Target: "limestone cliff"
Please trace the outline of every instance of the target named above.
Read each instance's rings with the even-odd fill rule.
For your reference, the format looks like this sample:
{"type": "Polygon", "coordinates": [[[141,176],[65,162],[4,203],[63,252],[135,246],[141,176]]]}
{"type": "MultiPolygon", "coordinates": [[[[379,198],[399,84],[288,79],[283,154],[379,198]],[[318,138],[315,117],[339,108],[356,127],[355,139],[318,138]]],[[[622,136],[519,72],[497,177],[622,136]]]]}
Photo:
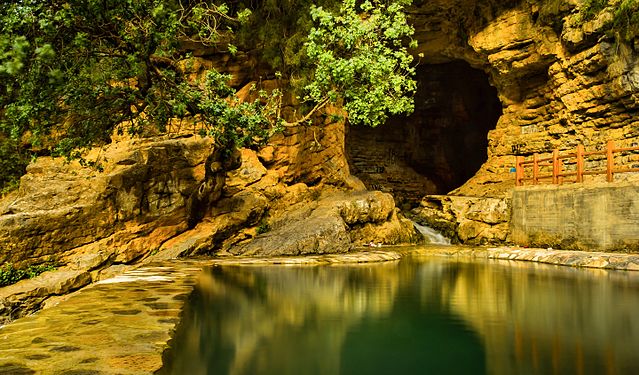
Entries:
{"type": "Polygon", "coordinates": [[[606,32],[614,6],[620,1],[611,1],[610,6],[591,20],[584,22],[581,11],[587,2],[578,0],[535,0],[494,2],[488,1],[459,0],[422,2],[412,13],[420,46],[418,52],[424,53],[424,63],[439,64],[460,59],[487,73],[503,107],[503,114],[488,135],[487,159],[477,174],[454,193],[465,195],[506,195],[513,184],[513,178],[509,171],[514,165],[514,155],[550,152],[553,148],[572,149],[580,143],[590,149],[602,147],[607,140],[614,140],[620,145],[631,145],[638,141],[639,76],[639,42],[625,43],[616,40],[606,32]]]}

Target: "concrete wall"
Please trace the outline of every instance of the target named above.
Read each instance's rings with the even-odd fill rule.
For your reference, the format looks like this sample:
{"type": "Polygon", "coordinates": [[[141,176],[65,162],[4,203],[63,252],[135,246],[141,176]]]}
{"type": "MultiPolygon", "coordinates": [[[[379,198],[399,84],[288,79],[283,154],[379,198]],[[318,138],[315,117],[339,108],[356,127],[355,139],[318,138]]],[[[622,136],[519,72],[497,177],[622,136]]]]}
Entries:
{"type": "Polygon", "coordinates": [[[547,247],[596,251],[639,251],[639,184],[626,182],[594,185],[536,186],[516,188],[513,192],[511,226],[512,239],[517,245],[535,247],[547,247]]]}

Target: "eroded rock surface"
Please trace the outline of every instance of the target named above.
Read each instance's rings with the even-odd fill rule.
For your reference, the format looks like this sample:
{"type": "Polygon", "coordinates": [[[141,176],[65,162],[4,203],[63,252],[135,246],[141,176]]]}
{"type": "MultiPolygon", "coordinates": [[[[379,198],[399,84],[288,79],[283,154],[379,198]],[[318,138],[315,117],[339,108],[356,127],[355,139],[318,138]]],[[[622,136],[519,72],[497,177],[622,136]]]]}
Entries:
{"type": "Polygon", "coordinates": [[[142,247],[153,247],[181,230],[185,200],[203,173],[203,164],[211,150],[211,142],[207,139],[191,137],[190,138],[137,140],[116,143],[105,150],[95,150],[94,153],[102,152],[97,161],[105,168],[102,172],[61,158],[40,158],[29,166],[17,193],[2,202],[0,208],[0,263],[9,262],[18,265],[26,263],[39,263],[52,259],[64,263],[84,253],[94,253],[100,250],[112,252],[108,258],[120,258],[124,262],[138,258],[144,254],[142,247]],[[134,242],[138,237],[148,237],[144,245],[134,242]]]}
{"type": "Polygon", "coordinates": [[[423,199],[419,207],[412,210],[414,220],[442,232],[447,237],[456,242],[469,245],[502,244],[509,240],[510,232],[509,226],[511,211],[510,198],[487,198],[452,196],[428,196],[423,199]]]}
{"type": "Polygon", "coordinates": [[[271,217],[269,226],[273,229],[245,245],[230,248],[231,253],[238,255],[254,255],[263,256],[341,253],[350,251],[354,246],[366,244],[370,241],[383,244],[415,243],[419,241],[419,237],[410,221],[398,218],[392,195],[379,192],[365,192],[347,193],[339,192],[320,197],[319,201],[298,203],[281,215],[271,217]]]}
{"type": "Polygon", "coordinates": [[[494,129],[489,132],[488,159],[476,174],[453,194],[472,196],[506,196],[515,183],[510,169],[515,165],[515,155],[551,152],[553,148],[572,151],[578,143],[590,150],[602,148],[608,140],[613,140],[620,146],[632,146],[639,138],[637,112],[639,108],[639,43],[615,41],[607,31],[607,23],[620,1],[610,1],[610,6],[591,20],[584,21],[581,11],[587,2],[577,1],[526,1],[437,0],[422,3],[411,10],[416,29],[416,38],[420,43],[417,52],[425,53],[423,63],[437,64],[458,60],[463,60],[487,73],[496,89],[503,108],[503,113],[494,129]]]}

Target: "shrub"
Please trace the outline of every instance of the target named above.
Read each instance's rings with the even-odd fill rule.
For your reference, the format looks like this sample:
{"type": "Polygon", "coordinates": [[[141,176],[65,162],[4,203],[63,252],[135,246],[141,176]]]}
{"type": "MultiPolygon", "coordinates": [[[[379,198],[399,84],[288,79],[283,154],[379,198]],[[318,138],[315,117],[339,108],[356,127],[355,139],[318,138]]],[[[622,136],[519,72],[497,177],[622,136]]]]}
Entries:
{"type": "Polygon", "coordinates": [[[33,278],[47,271],[55,270],[57,266],[53,263],[47,263],[38,265],[34,265],[30,266],[25,269],[18,269],[14,267],[11,263],[5,263],[0,269],[0,287],[10,285],[27,278],[33,278]]]}
{"type": "Polygon", "coordinates": [[[615,10],[612,27],[618,38],[627,42],[631,41],[639,36],[639,0],[623,0],[615,10]]]}
{"type": "Polygon", "coordinates": [[[270,230],[270,226],[266,220],[264,218],[259,224],[257,227],[256,231],[257,235],[258,235],[269,232],[270,230]]]}
{"type": "Polygon", "coordinates": [[[608,4],[608,0],[586,0],[585,4],[581,11],[581,16],[583,20],[590,20],[596,17],[608,4]]]}

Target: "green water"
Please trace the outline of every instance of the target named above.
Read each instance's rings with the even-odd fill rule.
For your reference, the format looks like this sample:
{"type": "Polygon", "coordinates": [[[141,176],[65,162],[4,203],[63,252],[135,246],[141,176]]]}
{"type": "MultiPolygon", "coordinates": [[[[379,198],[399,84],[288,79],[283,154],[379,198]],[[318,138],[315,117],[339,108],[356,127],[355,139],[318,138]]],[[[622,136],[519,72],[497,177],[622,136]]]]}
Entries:
{"type": "Polygon", "coordinates": [[[323,266],[218,266],[203,275],[192,296],[165,362],[166,372],[176,374],[509,374],[639,374],[639,273],[585,270],[520,262],[455,260],[416,255],[398,262],[360,265],[323,266]]]}

